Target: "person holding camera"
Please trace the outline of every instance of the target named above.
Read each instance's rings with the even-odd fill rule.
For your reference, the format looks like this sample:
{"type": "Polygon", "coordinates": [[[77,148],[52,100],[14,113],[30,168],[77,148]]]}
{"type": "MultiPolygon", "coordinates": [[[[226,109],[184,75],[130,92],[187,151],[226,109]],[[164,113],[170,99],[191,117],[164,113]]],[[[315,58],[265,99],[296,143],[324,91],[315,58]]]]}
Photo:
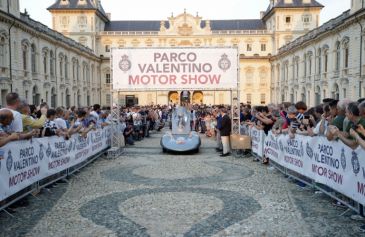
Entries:
{"type": "Polygon", "coordinates": [[[360,115],[360,111],[358,107],[358,103],[357,102],[353,102],[348,105],[346,109],[346,116],[350,122],[347,127],[346,127],[344,132],[342,132],[336,127],[332,128],[332,132],[344,143],[350,147],[354,149],[358,146],[358,143],[356,139],[356,137],[352,136],[356,134],[353,132],[356,132],[359,136],[359,138],[364,139],[365,139],[365,138],[364,134],[360,133],[361,127],[360,129],[360,125],[365,128],[365,118],[361,117],[360,115]],[[352,129],[353,131],[350,130],[352,129]]]}

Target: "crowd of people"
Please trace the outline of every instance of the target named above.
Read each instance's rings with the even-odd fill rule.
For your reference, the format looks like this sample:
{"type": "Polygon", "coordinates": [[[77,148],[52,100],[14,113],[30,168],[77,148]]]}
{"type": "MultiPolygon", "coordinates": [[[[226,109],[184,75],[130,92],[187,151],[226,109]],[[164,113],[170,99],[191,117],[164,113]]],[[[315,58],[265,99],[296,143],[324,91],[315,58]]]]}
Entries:
{"type": "MultiPolygon", "coordinates": [[[[353,149],[359,146],[365,148],[365,98],[354,101],[347,99],[338,100],[329,98],[323,100],[323,104],[310,108],[302,101],[295,103],[270,104],[266,106],[252,106],[248,104],[241,104],[239,108],[234,108],[235,113],[239,113],[240,121],[242,126],[241,133],[245,133],[245,128],[254,126],[267,134],[270,130],[275,134],[288,134],[293,138],[297,134],[309,136],[325,136],[330,140],[338,139],[353,149]]],[[[73,134],[78,133],[82,136],[86,136],[89,131],[93,129],[107,126],[111,123],[110,110],[101,110],[100,105],[96,104],[91,107],[76,108],[75,106],[68,108],[60,107],[51,109],[45,102],[38,106],[30,105],[16,93],[9,93],[6,97],[6,106],[0,110],[0,147],[14,140],[28,139],[33,137],[62,136],[67,139],[73,134]]],[[[151,130],[161,130],[170,119],[174,105],[143,106],[123,107],[120,110],[120,121],[123,125],[123,133],[126,144],[131,145],[135,142],[149,136],[151,130]]],[[[231,111],[229,106],[190,105],[191,115],[191,130],[204,134],[208,137],[216,138],[217,144],[217,151],[226,156],[230,154],[229,139],[232,124],[230,119],[231,111]]],[[[265,158],[264,163],[268,162],[265,158]]]]}
{"type": "MultiPolygon", "coordinates": [[[[267,106],[258,106],[251,108],[247,105],[241,107],[241,122],[249,126],[254,126],[258,129],[263,130],[266,134],[271,130],[275,135],[282,134],[288,134],[292,139],[297,134],[308,136],[325,136],[329,140],[340,140],[345,144],[353,149],[359,146],[365,149],[365,99],[360,99],[357,101],[352,101],[348,99],[339,100],[328,98],[323,100],[323,104],[310,108],[303,102],[301,101],[294,104],[290,103],[284,103],[277,105],[271,104],[267,106]]],[[[265,158],[264,163],[269,162],[265,158]]]]}
{"type": "Polygon", "coordinates": [[[10,93],[6,95],[6,106],[0,110],[0,146],[4,146],[9,142],[19,140],[28,139],[36,137],[62,136],[67,140],[74,134],[78,133],[81,136],[86,137],[89,131],[97,128],[101,128],[110,125],[109,117],[110,113],[106,110],[101,110],[99,103],[91,107],[76,108],[75,106],[68,108],[61,107],[51,108],[45,102],[38,106],[29,105],[26,100],[22,100],[17,93],[10,93]]]}

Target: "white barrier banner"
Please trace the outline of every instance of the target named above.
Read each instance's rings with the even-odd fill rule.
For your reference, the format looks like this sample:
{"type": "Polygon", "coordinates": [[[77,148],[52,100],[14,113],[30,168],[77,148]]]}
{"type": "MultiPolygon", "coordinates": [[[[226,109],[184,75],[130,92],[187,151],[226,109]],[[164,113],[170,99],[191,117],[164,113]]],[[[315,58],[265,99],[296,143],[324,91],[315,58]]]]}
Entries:
{"type": "Polygon", "coordinates": [[[361,148],[353,150],[341,142],[335,141],[329,141],[324,137],[317,137],[313,138],[305,136],[296,135],[295,139],[290,139],[288,135],[275,136],[270,132],[265,140],[264,153],[268,158],[285,167],[311,179],[318,183],[323,184],[347,196],[364,205],[365,205],[365,151],[361,148]]]}
{"type": "Polygon", "coordinates": [[[197,90],[218,89],[236,89],[238,78],[238,52],[237,48],[138,48],[140,49],[132,48],[116,49],[112,48],[112,55],[113,79],[113,90],[177,90],[184,90],[193,89],[197,90]]]}
{"type": "Polygon", "coordinates": [[[64,138],[55,136],[51,137],[39,138],[26,141],[22,141],[12,142],[0,148],[0,201],[44,178],[57,173],[80,163],[90,157],[96,154],[110,146],[111,132],[110,128],[109,127],[89,132],[87,138],[83,138],[77,134],[72,136],[69,140],[64,140],[64,138]]]}
{"type": "Polygon", "coordinates": [[[263,157],[263,153],[265,136],[266,136],[263,130],[259,130],[254,127],[251,127],[250,129],[250,133],[252,144],[252,152],[253,152],[260,157],[263,157]]]}

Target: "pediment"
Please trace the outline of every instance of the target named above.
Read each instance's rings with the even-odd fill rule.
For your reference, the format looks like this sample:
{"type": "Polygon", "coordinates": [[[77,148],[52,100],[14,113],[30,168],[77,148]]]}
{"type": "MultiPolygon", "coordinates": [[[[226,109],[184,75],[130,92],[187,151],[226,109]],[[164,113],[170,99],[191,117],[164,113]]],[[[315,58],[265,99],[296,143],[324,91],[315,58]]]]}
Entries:
{"type": "Polygon", "coordinates": [[[160,33],[162,35],[177,35],[182,36],[203,35],[207,35],[212,33],[210,28],[210,24],[209,21],[206,21],[205,24],[202,24],[202,17],[198,16],[194,16],[191,14],[185,12],[181,14],[180,13],[177,17],[172,16],[168,18],[169,26],[170,27],[166,29],[164,26],[164,22],[161,22],[161,26],[160,33]],[[204,25],[204,27],[201,26],[204,25]]]}

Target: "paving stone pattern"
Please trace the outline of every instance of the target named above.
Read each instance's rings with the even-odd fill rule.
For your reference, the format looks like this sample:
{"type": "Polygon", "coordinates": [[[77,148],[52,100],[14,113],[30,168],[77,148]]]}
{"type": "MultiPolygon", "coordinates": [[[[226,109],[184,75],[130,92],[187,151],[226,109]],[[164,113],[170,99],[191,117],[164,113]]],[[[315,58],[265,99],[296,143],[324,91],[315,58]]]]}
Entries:
{"type": "Polygon", "coordinates": [[[124,155],[114,160],[102,158],[96,161],[71,178],[69,184],[59,184],[48,191],[43,191],[36,198],[29,197],[30,206],[18,208],[14,218],[0,212],[0,236],[25,236],[29,237],[58,236],[63,237],[118,236],[263,236],[365,236],[359,230],[359,226],[365,223],[354,221],[349,218],[351,211],[341,215],[346,209],[333,207],[331,199],[322,194],[315,194],[313,190],[300,187],[277,171],[273,171],[249,158],[220,157],[214,150],[215,141],[203,137],[201,152],[195,155],[163,154],[159,144],[162,133],[154,133],[151,137],[127,148],[124,155]]]}

